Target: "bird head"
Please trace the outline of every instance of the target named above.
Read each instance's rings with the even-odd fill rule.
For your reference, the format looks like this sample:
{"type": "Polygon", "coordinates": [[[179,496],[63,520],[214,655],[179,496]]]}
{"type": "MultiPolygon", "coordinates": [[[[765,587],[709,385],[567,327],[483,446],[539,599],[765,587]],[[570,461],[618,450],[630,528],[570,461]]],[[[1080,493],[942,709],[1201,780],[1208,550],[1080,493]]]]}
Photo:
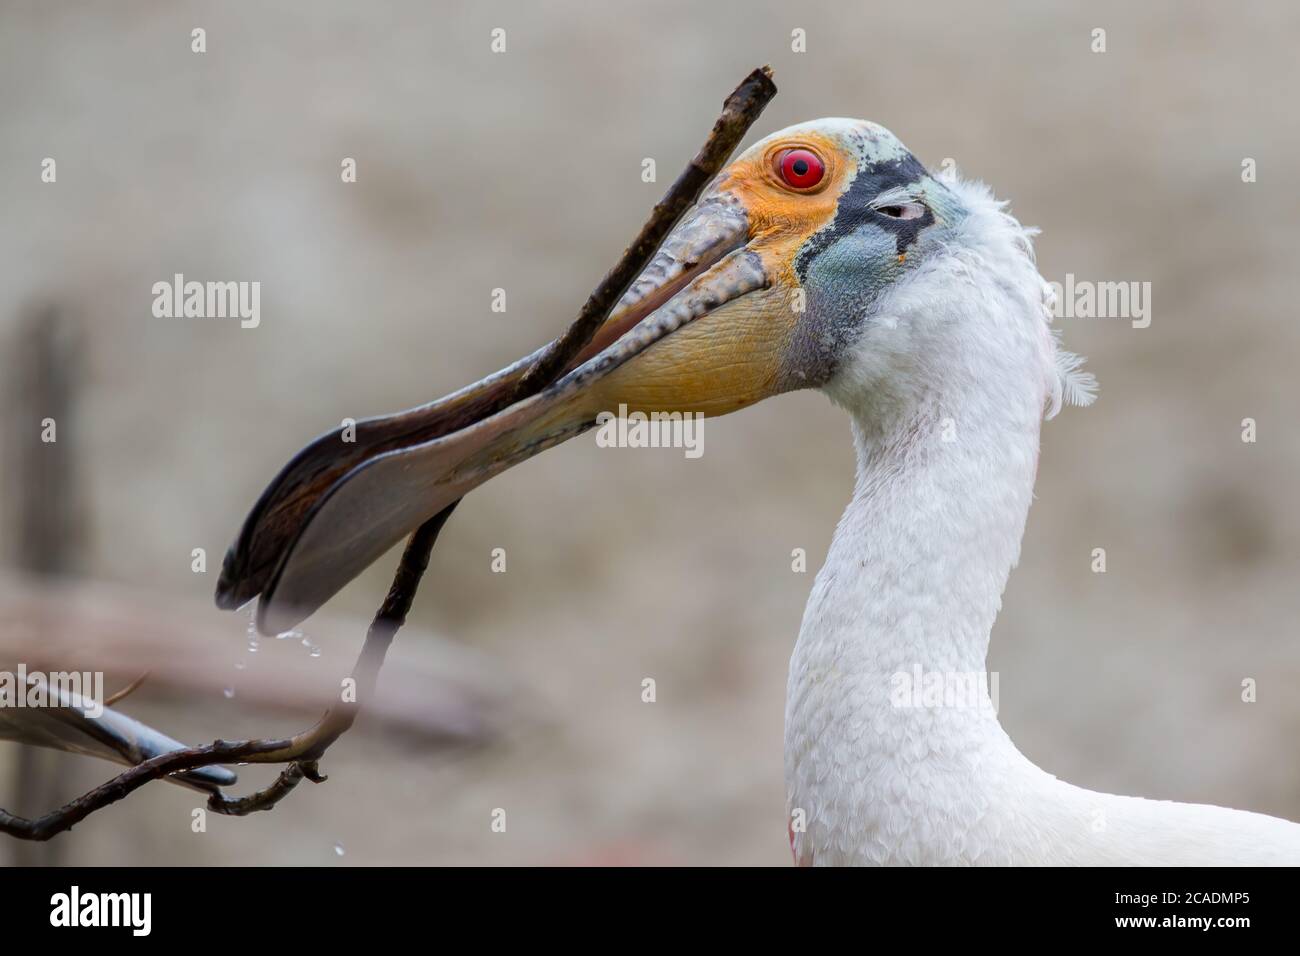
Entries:
{"type": "Polygon", "coordinates": [[[586,354],[593,357],[644,321],[648,309],[665,305],[671,330],[659,337],[655,323],[643,323],[647,348],[636,337],[626,340],[635,355],[592,383],[580,404],[585,408],[724,414],[792,389],[826,386],[860,337],[881,295],[942,251],[947,238],[966,215],[961,202],[886,129],[864,120],[825,119],[792,126],[760,141],[730,163],[665,243],[662,251],[619,304],[586,354]]]}
{"type": "Polygon", "coordinates": [[[825,119],[789,127],[755,144],[727,166],[678,225],[564,375],[541,393],[485,415],[528,369],[532,356],[428,406],[358,424],[350,442],[331,432],[302,450],[264,492],[227,557],[218,587],[218,604],[232,608],[261,593],[258,625],[267,634],[286,629],[304,618],[406,534],[478,485],[507,468],[592,427],[602,415],[620,412],[725,414],[793,389],[822,388],[843,404],[897,402],[944,374],[966,374],[965,348],[1005,364],[1024,351],[1040,402],[1060,393],[1052,340],[1043,320],[1043,290],[1024,231],[980,188],[935,178],[887,129],[861,120],[825,119]],[[963,293],[978,300],[1008,300],[1011,318],[979,311],[974,319],[949,307],[963,293]]]}

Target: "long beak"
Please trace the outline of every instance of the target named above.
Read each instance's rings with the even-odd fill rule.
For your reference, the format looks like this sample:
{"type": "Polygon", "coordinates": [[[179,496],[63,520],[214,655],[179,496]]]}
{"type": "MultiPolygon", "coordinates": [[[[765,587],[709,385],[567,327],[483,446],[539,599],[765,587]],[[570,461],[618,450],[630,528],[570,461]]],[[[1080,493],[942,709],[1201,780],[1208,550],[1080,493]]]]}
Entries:
{"type": "Polygon", "coordinates": [[[439,401],[395,415],[359,422],[350,442],[339,429],[316,440],[297,455],[263,493],[227,555],[218,585],[217,604],[232,609],[261,593],[257,622],[264,634],[283,632],[309,615],[405,535],[492,476],[593,426],[600,412],[618,410],[727,413],[775,392],[780,361],[791,327],[789,306],[772,287],[773,264],[750,240],[749,215],[741,199],[716,185],[672,232],[643,274],[632,284],[591,343],[560,379],[542,392],[491,415],[483,415],[521,378],[533,355],[439,401]]]}

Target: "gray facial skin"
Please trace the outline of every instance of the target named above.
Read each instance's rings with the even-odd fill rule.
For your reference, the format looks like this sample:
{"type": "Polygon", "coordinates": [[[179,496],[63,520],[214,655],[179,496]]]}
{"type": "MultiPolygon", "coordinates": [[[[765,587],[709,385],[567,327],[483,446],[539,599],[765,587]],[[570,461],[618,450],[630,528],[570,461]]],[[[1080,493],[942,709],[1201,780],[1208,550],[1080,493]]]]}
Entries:
{"type": "Polygon", "coordinates": [[[865,165],[840,199],[835,220],[808,239],[796,257],[796,271],[805,290],[807,315],[797,328],[786,368],[791,387],[821,387],[835,372],[835,357],[842,357],[861,332],[881,293],[940,249],[945,237],[966,214],[955,195],[930,175],[914,156],[905,152],[899,157],[865,165]],[[917,218],[899,219],[879,210],[879,206],[907,202],[921,203],[925,210],[917,218]]]}

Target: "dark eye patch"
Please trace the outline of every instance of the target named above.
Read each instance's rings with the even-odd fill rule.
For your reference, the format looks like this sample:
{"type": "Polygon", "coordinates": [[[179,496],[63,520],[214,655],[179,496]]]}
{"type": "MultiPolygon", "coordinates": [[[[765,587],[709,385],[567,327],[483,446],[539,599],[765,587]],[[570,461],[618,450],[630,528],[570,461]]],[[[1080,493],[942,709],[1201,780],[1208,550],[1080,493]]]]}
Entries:
{"type": "Polygon", "coordinates": [[[795,270],[801,282],[806,280],[808,270],[815,258],[842,236],[849,233],[868,220],[875,226],[895,235],[897,252],[900,256],[916,241],[921,230],[934,222],[933,212],[927,207],[922,215],[912,218],[897,218],[879,213],[870,203],[887,190],[916,183],[927,177],[927,170],[914,156],[908,154],[897,159],[873,164],[859,171],[849,188],[839,199],[835,219],[810,239],[799,252],[795,262],[795,270]]]}

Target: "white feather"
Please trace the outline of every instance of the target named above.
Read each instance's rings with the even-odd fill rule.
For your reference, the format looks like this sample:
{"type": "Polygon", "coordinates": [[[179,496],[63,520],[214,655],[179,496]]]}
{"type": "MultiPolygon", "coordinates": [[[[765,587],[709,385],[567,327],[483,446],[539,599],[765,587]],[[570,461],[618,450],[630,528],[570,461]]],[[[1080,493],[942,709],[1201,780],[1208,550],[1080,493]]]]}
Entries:
{"type": "Polygon", "coordinates": [[[1095,382],[1050,331],[1051,304],[1034,262],[1031,237],[981,185],[950,179],[971,213],[944,249],[881,298],[859,341],[825,391],[850,412],[858,455],[856,486],[810,596],[790,667],[786,720],[786,772],[793,847],[798,862],[818,864],[1193,864],[1300,863],[1300,825],[1254,813],[1096,793],[1066,784],[1029,762],[1007,737],[982,691],[973,706],[897,706],[897,675],[920,672],[956,680],[985,670],[989,638],[1007,579],[1018,558],[1036,472],[1041,422],[1067,402],[1086,405],[1095,396],[1095,382]]]}

